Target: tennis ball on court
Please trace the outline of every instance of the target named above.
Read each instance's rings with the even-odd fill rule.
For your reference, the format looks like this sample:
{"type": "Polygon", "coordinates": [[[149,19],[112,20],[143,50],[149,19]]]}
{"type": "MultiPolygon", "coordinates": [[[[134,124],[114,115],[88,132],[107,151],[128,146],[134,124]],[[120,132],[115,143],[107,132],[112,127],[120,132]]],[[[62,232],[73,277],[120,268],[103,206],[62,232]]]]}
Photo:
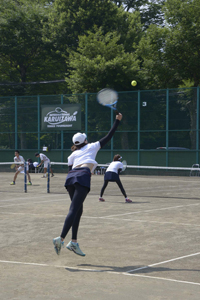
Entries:
{"type": "Polygon", "coordinates": [[[132,86],[136,86],[137,85],[137,81],[133,80],[131,83],[132,86]]]}

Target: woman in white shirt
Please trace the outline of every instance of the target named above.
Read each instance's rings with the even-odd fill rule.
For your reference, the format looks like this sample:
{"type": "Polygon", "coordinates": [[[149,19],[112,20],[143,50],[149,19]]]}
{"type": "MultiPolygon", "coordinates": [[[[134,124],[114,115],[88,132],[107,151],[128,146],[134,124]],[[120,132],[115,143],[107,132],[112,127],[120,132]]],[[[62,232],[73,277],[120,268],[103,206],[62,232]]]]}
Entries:
{"type": "Polygon", "coordinates": [[[69,171],[66,179],[65,186],[68,191],[71,201],[69,212],[65,220],[61,234],[59,237],[53,239],[54,249],[59,256],[62,247],[64,247],[64,239],[72,226],[72,239],[66,246],[68,250],[72,251],[78,255],[85,256],[85,255],[81,250],[77,241],[77,236],[79,225],[80,220],[83,210],[83,203],[86,197],[90,190],[91,173],[93,172],[97,165],[97,163],[95,160],[97,153],[103,146],[108,143],[114,134],[122,118],[122,114],[119,113],[116,117],[116,119],[110,131],[105,137],[94,143],[88,143],[86,134],[82,133],[78,133],[74,135],[72,139],[73,143],[72,149],[73,153],[68,157],[68,161],[69,171]]]}
{"type": "Polygon", "coordinates": [[[131,201],[127,196],[120,179],[119,176],[121,170],[122,172],[123,165],[121,161],[122,157],[118,154],[114,156],[113,161],[108,167],[104,176],[104,184],[101,190],[100,196],[99,199],[100,202],[104,202],[106,200],[102,198],[104,192],[107,186],[109,181],[112,182],[116,182],[125,198],[125,202],[128,203],[132,203],[132,199],[131,201]]]}

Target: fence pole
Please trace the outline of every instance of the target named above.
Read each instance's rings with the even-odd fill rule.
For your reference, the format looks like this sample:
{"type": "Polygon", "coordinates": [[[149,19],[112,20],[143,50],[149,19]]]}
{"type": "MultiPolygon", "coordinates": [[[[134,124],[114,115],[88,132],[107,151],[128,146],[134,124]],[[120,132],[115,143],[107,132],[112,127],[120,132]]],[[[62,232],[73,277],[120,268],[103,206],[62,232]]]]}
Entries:
{"type": "MultiPolygon", "coordinates": [[[[113,140],[113,136],[111,139],[111,161],[110,159],[111,163],[113,159],[113,154],[114,156],[113,151],[113,143],[114,145],[113,140]]],[[[113,125],[113,113],[114,113],[116,112],[112,109],[110,109],[111,113],[111,129],[113,125]]]]}
{"type": "Polygon", "coordinates": [[[38,152],[40,152],[40,97],[38,94],[37,98],[37,102],[38,116],[38,152]]]}
{"type": "Polygon", "coordinates": [[[198,165],[199,161],[199,85],[197,88],[197,104],[196,111],[197,109],[196,116],[196,162],[198,165]]]}
{"type": "Polygon", "coordinates": [[[18,126],[17,117],[17,96],[15,96],[15,149],[18,149],[18,133],[17,124],[18,126]]]}
{"type": "Polygon", "coordinates": [[[89,94],[85,93],[85,132],[87,136],[88,130],[88,95],[89,94]]]}
{"type": "Polygon", "coordinates": [[[167,87],[166,92],[166,167],[168,167],[169,161],[169,154],[168,150],[169,144],[169,90],[167,87]]]}
{"type": "MultiPolygon", "coordinates": [[[[64,144],[63,146],[64,142],[64,132],[65,131],[61,130],[61,162],[65,161],[64,160],[64,152],[63,154],[64,144]]],[[[63,95],[61,95],[61,104],[63,104],[63,95]]]]}
{"type": "Polygon", "coordinates": [[[47,175],[47,193],[50,193],[50,165],[48,162],[47,175]]]}
{"type": "Polygon", "coordinates": [[[138,90],[138,124],[137,128],[138,126],[138,130],[137,145],[138,143],[137,147],[137,151],[138,151],[137,155],[137,159],[138,163],[136,164],[140,165],[140,90],[138,90]]]}

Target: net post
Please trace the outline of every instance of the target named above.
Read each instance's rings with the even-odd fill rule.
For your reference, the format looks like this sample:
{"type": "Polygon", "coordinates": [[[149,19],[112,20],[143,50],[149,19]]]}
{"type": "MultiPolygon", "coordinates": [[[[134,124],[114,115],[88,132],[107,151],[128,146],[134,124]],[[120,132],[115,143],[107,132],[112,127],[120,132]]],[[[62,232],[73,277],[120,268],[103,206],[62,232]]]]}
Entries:
{"type": "Polygon", "coordinates": [[[47,193],[50,193],[50,165],[48,162],[47,175],[47,193]]]}
{"type": "Polygon", "coordinates": [[[26,162],[24,162],[24,191],[26,194],[27,190],[27,177],[26,174],[27,176],[26,171],[26,162]]]}

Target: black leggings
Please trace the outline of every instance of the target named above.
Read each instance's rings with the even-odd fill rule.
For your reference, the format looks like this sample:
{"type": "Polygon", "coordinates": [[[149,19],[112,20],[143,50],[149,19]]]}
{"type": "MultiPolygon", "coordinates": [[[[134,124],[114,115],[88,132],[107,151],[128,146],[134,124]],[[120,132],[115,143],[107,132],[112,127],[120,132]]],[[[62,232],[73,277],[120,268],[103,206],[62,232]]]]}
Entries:
{"type": "MultiPolygon", "coordinates": [[[[127,196],[122,184],[120,180],[120,179],[116,181],[115,181],[119,187],[121,191],[125,198],[127,198],[127,196]]],[[[100,197],[102,197],[106,187],[107,187],[109,180],[105,180],[104,183],[104,184],[101,190],[100,197]]]]}
{"type": "Polygon", "coordinates": [[[72,227],[72,239],[76,240],[79,226],[80,219],[83,212],[83,203],[89,191],[89,187],[82,186],[78,183],[73,184],[75,185],[71,185],[67,187],[71,200],[71,203],[68,214],[65,220],[65,221],[61,235],[61,238],[65,238],[67,234],[71,227],[72,227]]]}

